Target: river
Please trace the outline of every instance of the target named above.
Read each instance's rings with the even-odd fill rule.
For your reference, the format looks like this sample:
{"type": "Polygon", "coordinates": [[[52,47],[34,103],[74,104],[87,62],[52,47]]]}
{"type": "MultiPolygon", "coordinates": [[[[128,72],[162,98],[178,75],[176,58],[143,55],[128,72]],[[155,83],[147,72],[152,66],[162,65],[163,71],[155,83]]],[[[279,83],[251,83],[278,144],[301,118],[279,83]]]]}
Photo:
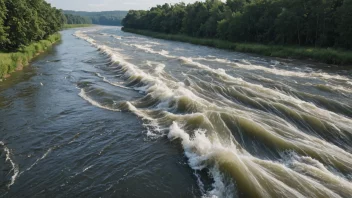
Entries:
{"type": "Polygon", "coordinates": [[[121,31],[119,27],[98,27],[62,31],[62,41],[46,53],[35,59],[31,65],[0,84],[0,197],[220,197],[345,197],[352,197],[352,69],[348,67],[339,67],[306,61],[262,57],[184,43],[150,38],[121,31]]]}

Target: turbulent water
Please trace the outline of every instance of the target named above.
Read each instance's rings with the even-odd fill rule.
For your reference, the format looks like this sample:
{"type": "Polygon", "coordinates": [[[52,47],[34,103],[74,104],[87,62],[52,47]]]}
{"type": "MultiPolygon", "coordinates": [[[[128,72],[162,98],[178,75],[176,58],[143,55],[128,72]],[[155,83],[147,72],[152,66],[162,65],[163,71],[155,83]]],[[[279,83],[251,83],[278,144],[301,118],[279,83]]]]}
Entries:
{"type": "Polygon", "coordinates": [[[0,184],[0,191],[6,196],[35,195],[44,196],[65,192],[63,196],[178,197],[344,197],[352,197],[352,69],[292,60],[273,59],[177,42],[160,40],[123,32],[118,28],[98,27],[64,32],[63,43],[57,46],[57,51],[45,59],[59,58],[61,61],[39,61],[38,71],[51,73],[43,80],[37,72],[30,71],[30,81],[32,89],[51,88],[37,94],[27,96],[21,88],[26,82],[15,84],[16,89],[6,88],[0,94],[5,99],[0,102],[3,133],[5,138],[0,138],[0,147],[3,151],[2,163],[8,167],[0,184]],[[16,90],[23,91],[16,93],[24,100],[15,105],[10,97],[16,90]],[[37,105],[34,101],[40,100],[46,94],[51,96],[37,105]],[[17,115],[21,107],[28,112],[17,115]],[[32,124],[25,119],[36,120],[32,124]]]}

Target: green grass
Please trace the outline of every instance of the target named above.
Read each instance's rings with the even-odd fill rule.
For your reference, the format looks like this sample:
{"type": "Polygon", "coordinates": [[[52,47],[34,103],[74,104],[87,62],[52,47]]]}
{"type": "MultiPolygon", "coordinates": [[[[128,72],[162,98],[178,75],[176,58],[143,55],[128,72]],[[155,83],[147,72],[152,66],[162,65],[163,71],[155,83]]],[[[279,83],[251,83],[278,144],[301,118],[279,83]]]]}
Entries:
{"type": "Polygon", "coordinates": [[[78,28],[82,27],[86,27],[95,26],[92,24],[64,24],[64,25],[63,29],[78,28]]]}
{"type": "Polygon", "coordinates": [[[200,38],[192,37],[180,34],[167,34],[149,31],[147,30],[141,30],[126,28],[122,28],[123,31],[139,34],[156,38],[177,41],[185,42],[200,45],[235,51],[249,53],[253,53],[262,55],[266,56],[286,58],[303,59],[311,59],[316,61],[330,64],[345,65],[352,65],[352,51],[348,51],[330,48],[299,47],[293,46],[271,45],[258,44],[248,43],[237,43],[216,39],[200,38]]]}
{"type": "Polygon", "coordinates": [[[30,45],[22,48],[17,51],[19,52],[3,53],[0,52],[0,79],[4,78],[7,74],[9,74],[14,71],[19,67],[28,65],[31,59],[32,59],[40,53],[45,51],[46,50],[55,43],[61,39],[61,34],[57,33],[50,36],[45,40],[43,40],[33,43],[30,45]]]}

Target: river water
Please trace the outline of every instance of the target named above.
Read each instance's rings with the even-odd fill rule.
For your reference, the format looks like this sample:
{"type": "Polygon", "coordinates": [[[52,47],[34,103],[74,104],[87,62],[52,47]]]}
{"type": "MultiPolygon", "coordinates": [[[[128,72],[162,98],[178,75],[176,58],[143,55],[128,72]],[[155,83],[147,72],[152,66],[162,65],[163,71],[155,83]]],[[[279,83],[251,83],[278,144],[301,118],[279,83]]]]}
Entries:
{"type": "Polygon", "coordinates": [[[0,83],[0,197],[187,197],[352,197],[352,69],[303,61],[274,59],[177,42],[161,40],[123,32],[118,27],[93,27],[62,31],[63,41],[46,54],[42,55],[23,71],[14,73],[12,77],[0,83]]]}

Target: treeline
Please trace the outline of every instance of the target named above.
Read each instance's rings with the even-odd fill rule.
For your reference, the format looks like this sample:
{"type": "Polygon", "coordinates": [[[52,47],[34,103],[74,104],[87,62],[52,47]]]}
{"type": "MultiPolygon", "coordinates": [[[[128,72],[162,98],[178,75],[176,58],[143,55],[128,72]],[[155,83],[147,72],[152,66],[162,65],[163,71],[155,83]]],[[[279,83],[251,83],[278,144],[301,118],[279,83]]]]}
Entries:
{"type": "Polygon", "coordinates": [[[123,20],[122,24],[127,28],[141,29],[154,31],[163,33],[180,34],[185,34],[196,37],[216,38],[236,42],[250,42],[270,44],[284,44],[306,46],[333,47],[340,47],[352,49],[352,0],[227,0],[225,3],[219,0],[207,0],[204,2],[196,2],[188,5],[181,3],[172,5],[168,4],[151,8],[149,11],[141,11],[131,10],[123,20]]]}
{"type": "Polygon", "coordinates": [[[15,51],[21,47],[26,46],[34,42],[42,40],[47,38],[54,33],[60,30],[65,21],[65,17],[61,11],[55,8],[51,7],[51,5],[44,0],[0,0],[0,51],[6,52],[9,51],[15,51]]]}
{"type": "Polygon", "coordinates": [[[92,24],[92,20],[90,18],[76,15],[69,14],[65,14],[65,24],[92,24]]]}
{"type": "Polygon", "coordinates": [[[80,16],[86,18],[88,18],[91,22],[92,24],[105,25],[111,25],[116,26],[121,25],[121,23],[122,19],[126,16],[127,12],[128,11],[112,11],[96,12],[92,12],[74,11],[64,11],[65,14],[68,15],[80,16]]]}

